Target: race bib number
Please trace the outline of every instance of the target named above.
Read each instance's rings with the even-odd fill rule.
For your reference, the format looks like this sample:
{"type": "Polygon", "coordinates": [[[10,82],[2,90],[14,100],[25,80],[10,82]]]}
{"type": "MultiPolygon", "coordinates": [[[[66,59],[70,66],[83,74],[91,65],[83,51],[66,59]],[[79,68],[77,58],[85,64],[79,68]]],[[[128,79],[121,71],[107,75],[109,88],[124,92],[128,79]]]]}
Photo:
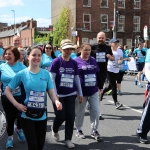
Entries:
{"type": "Polygon", "coordinates": [[[96,53],[96,62],[106,62],[106,53],[104,52],[98,52],[100,53],[96,53]]]}
{"type": "Polygon", "coordinates": [[[125,66],[126,65],[122,64],[120,66],[119,64],[119,69],[122,70],[124,70],[125,66]]]}
{"type": "Polygon", "coordinates": [[[6,118],[3,112],[3,111],[0,110],[0,138],[1,138],[5,135],[6,129],[6,118]]]}
{"type": "Polygon", "coordinates": [[[112,62],[113,64],[113,68],[119,68],[118,61],[114,61],[112,62]]]}
{"type": "Polygon", "coordinates": [[[31,89],[30,93],[29,98],[27,105],[27,107],[32,108],[38,109],[36,108],[41,109],[43,109],[45,106],[45,102],[44,104],[45,100],[44,102],[45,98],[45,92],[41,92],[33,91],[31,89]]]}
{"type": "Polygon", "coordinates": [[[60,87],[74,88],[73,87],[74,75],[68,74],[62,74],[61,76],[60,87]]]}
{"type": "Polygon", "coordinates": [[[96,75],[94,74],[87,74],[85,75],[84,76],[85,82],[85,86],[88,86],[86,87],[91,86],[95,86],[96,84],[96,75]]]}

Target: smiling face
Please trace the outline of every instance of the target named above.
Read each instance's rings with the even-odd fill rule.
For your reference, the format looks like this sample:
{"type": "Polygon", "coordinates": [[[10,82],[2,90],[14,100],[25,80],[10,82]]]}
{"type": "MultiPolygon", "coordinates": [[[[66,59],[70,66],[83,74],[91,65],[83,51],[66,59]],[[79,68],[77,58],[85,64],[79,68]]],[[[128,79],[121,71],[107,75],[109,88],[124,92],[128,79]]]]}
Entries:
{"type": "Polygon", "coordinates": [[[50,56],[52,52],[52,46],[49,44],[48,43],[45,47],[45,51],[48,56],[50,56]]]}
{"type": "Polygon", "coordinates": [[[37,48],[33,48],[27,58],[29,62],[29,67],[30,65],[35,66],[39,66],[40,62],[41,62],[41,58],[42,54],[41,50],[37,48]]]}
{"type": "Polygon", "coordinates": [[[16,62],[15,59],[15,58],[14,54],[11,49],[7,49],[9,50],[6,50],[4,57],[4,59],[5,59],[7,63],[12,64],[14,64],[16,62]]]}
{"type": "Polygon", "coordinates": [[[106,40],[106,36],[104,32],[99,32],[97,35],[97,43],[100,44],[104,44],[106,40]]]}

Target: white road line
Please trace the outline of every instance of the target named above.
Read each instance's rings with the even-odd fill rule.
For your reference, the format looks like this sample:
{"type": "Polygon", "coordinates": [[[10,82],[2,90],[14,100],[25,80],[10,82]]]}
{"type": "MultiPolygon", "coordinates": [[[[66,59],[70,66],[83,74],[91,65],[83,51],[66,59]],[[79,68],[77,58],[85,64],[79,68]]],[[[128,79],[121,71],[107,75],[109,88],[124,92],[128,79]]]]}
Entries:
{"type": "MultiPolygon", "coordinates": [[[[142,111],[138,110],[128,106],[123,104],[123,108],[124,107],[134,111],[142,114],[142,111]]],[[[113,103],[115,103],[113,101],[109,100],[108,101],[108,102],[113,103]]]]}

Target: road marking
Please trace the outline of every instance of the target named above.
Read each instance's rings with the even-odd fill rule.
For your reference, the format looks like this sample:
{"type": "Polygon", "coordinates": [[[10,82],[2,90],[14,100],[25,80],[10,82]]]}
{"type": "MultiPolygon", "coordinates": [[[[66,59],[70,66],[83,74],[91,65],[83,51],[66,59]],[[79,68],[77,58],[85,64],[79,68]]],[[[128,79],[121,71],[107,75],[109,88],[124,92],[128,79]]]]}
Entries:
{"type": "MultiPolygon", "coordinates": [[[[127,108],[134,111],[142,114],[142,111],[140,110],[135,109],[126,105],[123,104],[123,107],[127,108]]],[[[109,100],[108,101],[108,102],[113,103],[115,103],[113,101],[109,100]]]]}

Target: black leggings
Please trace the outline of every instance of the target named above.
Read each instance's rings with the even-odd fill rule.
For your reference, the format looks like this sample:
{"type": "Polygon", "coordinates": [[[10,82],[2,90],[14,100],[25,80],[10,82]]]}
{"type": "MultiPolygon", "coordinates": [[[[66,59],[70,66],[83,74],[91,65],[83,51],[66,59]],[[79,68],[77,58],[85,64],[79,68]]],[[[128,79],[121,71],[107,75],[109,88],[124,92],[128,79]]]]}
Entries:
{"type": "Polygon", "coordinates": [[[112,96],[115,104],[117,101],[117,89],[116,82],[118,74],[119,73],[115,73],[107,71],[107,78],[109,81],[109,82],[108,86],[104,88],[103,93],[103,94],[107,92],[112,89],[112,96]]]}
{"type": "Polygon", "coordinates": [[[117,83],[120,84],[121,84],[123,77],[125,73],[124,71],[120,71],[117,77],[117,83]]]}
{"type": "Polygon", "coordinates": [[[28,150],[42,150],[44,146],[46,133],[47,123],[47,119],[43,120],[35,121],[28,119],[27,119],[20,117],[21,124],[26,138],[28,146],[28,150]]]}
{"type": "MultiPolygon", "coordinates": [[[[14,125],[16,118],[17,120],[17,128],[20,129],[22,128],[20,122],[19,118],[20,118],[19,112],[17,108],[8,100],[6,96],[2,96],[1,98],[2,102],[2,105],[6,115],[7,125],[7,132],[8,136],[12,136],[14,132],[14,125]]],[[[20,102],[20,96],[16,96],[14,97],[16,101],[20,102]]]]}

